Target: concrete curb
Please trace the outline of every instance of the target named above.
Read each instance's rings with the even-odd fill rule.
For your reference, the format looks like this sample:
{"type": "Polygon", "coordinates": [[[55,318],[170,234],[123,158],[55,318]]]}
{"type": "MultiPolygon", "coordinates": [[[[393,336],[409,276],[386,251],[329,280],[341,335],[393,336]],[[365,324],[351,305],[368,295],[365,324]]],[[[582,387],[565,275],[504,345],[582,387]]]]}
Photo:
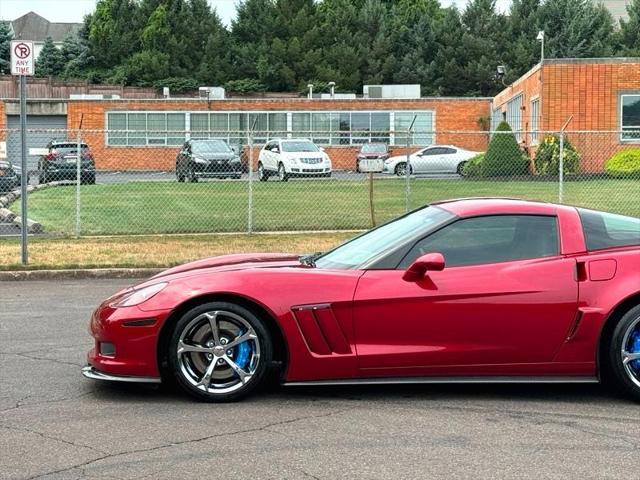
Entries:
{"type": "Polygon", "coordinates": [[[30,270],[0,271],[0,282],[5,281],[53,280],[66,279],[138,279],[150,277],[166,269],[164,268],[104,268],[102,269],[72,269],[50,270],[30,270]]]}

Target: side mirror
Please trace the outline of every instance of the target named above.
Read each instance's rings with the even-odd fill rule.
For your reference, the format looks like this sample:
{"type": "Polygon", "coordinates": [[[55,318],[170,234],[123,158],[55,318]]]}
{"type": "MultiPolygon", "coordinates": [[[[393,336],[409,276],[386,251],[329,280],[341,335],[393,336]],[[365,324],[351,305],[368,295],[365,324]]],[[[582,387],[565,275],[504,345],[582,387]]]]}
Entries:
{"type": "Polygon", "coordinates": [[[235,153],[237,153],[236,147],[231,147],[231,150],[235,153]]]}
{"type": "Polygon", "coordinates": [[[442,271],[445,267],[445,260],[443,255],[439,253],[428,253],[416,259],[407,269],[402,277],[404,281],[411,282],[418,282],[424,278],[428,271],[442,271]]]}
{"type": "Polygon", "coordinates": [[[325,152],[325,148],[323,147],[319,147],[319,150],[323,152],[325,152]]]}

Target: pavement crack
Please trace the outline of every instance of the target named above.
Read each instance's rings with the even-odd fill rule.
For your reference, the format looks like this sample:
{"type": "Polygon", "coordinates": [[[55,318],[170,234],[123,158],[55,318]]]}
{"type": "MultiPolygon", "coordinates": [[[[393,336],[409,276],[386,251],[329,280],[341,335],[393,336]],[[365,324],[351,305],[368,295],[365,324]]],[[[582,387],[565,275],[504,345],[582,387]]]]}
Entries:
{"type": "Polygon", "coordinates": [[[6,413],[20,408],[34,406],[47,404],[64,402],[66,401],[78,399],[92,394],[95,392],[92,390],[87,392],[83,392],[77,395],[51,400],[36,401],[28,403],[24,403],[27,399],[33,397],[33,395],[28,395],[18,400],[13,407],[10,407],[3,410],[0,410],[0,414],[4,414],[6,413]]]}
{"type": "Polygon", "coordinates": [[[39,361],[44,361],[56,363],[66,365],[70,365],[78,367],[82,367],[83,365],[79,363],[65,361],[52,358],[35,356],[30,354],[30,352],[26,352],[22,353],[14,353],[9,355],[13,355],[39,361]]]}
{"type": "Polygon", "coordinates": [[[19,427],[7,425],[2,424],[0,428],[8,430],[24,432],[35,434],[43,438],[48,440],[52,440],[57,442],[66,444],[78,448],[85,448],[100,454],[105,454],[106,452],[87,445],[79,444],[69,441],[65,440],[61,438],[45,434],[45,433],[35,430],[24,427],[19,427]]]}
{"type": "MultiPolygon", "coordinates": [[[[227,437],[249,433],[253,433],[267,430],[272,427],[300,422],[307,420],[319,418],[324,418],[341,414],[354,409],[355,408],[349,408],[318,415],[309,415],[271,423],[258,427],[222,433],[218,433],[198,438],[169,443],[153,447],[138,449],[127,450],[110,454],[106,454],[88,461],[78,464],[60,469],[39,474],[29,477],[24,480],[32,480],[52,475],[68,472],[75,469],[84,468],[100,461],[138,453],[147,453],[173,447],[203,442],[215,438],[227,437]]],[[[313,476],[310,478],[318,478],[313,476]]]]}

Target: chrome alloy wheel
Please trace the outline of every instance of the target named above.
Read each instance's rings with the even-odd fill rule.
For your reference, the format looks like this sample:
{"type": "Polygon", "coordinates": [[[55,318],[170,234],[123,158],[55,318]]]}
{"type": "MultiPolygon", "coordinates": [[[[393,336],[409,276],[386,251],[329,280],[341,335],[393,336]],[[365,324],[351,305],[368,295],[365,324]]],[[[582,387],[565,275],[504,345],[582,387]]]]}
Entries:
{"type": "Polygon", "coordinates": [[[198,315],[189,322],[182,331],[178,340],[176,353],[181,374],[185,380],[198,389],[206,393],[216,393],[221,394],[233,392],[243,387],[252,380],[260,363],[260,343],[253,327],[241,316],[229,311],[216,310],[198,315]]]}
{"type": "Polygon", "coordinates": [[[640,316],[634,320],[627,329],[623,337],[621,353],[623,367],[630,380],[637,386],[640,388],[640,316]]]}

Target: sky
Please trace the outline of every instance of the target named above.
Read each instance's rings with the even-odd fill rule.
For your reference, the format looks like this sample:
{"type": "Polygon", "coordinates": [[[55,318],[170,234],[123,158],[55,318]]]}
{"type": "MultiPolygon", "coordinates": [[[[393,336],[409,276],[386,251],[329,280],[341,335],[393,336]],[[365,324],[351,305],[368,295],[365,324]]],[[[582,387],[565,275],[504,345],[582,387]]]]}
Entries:
{"type": "MultiPolygon", "coordinates": [[[[32,11],[54,22],[81,22],[85,14],[89,13],[95,8],[96,0],[0,0],[0,20],[12,20],[32,11]]],[[[207,0],[214,7],[225,24],[229,25],[235,14],[236,0],[207,0]]],[[[463,7],[467,0],[440,0],[443,6],[455,4],[459,7],[463,7]]],[[[499,10],[505,10],[509,0],[497,0],[499,10]]]]}

